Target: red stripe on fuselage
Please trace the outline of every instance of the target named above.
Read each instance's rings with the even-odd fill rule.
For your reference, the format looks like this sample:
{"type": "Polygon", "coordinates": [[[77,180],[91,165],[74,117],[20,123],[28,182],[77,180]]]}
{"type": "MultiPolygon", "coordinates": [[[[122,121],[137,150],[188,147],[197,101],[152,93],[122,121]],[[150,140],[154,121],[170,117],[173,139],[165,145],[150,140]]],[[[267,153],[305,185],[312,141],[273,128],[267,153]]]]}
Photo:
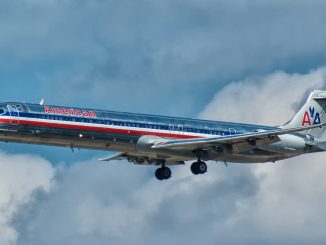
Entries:
{"type": "MultiPolygon", "coordinates": [[[[180,134],[164,133],[158,132],[154,132],[142,130],[138,130],[120,129],[111,128],[95,126],[87,126],[68,124],[53,123],[47,122],[20,120],[22,119],[19,120],[19,125],[33,126],[40,127],[45,127],[63,129],[67,129],[85,131],[92,131],[99,132],[112,133],[130,135],[138,135],[140,136],[147,135],[163,137],[174,138],[186,139],[195,138],[202,138],[197,136],[192,136],[180,134]]],[[[0,123],[9,123],[12,121],[9,119],[0,118],[0,123]]],[[[15,123],[17,121],[18,123],[18,120],[14,119],[15,123]]]]}

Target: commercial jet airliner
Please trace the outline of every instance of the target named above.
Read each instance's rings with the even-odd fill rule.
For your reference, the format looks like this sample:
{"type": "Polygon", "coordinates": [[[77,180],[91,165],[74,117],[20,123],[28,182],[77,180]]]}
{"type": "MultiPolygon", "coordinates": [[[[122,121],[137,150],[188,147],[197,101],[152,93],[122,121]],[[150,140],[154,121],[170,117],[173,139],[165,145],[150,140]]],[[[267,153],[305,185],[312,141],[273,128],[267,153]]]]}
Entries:
{"type": "Polygon", "coordinates": [[[100,160],[105,161],[126,159],[130,162],[140,165],[159,165],[155,173],[156,178],[160,180],[170,179],[171,175],[170,165],[184,165],[185,161],[196,160],[191,166],[192,173],[196,175],[207,173],[207,165],[205,161],[219,161],[227,163],[254,163],[273,162],[297,156],[302,154],[326,151],[326,140],[322,139],[326,124],[326,91],[314,91],[310,95],[306,103],[291,121],[282,126],[275,127],[192,119],[108,111],[44,105],[11,102],[0,104],[0,141],[68,147],[115,151],[119,153],[100,160]]]}

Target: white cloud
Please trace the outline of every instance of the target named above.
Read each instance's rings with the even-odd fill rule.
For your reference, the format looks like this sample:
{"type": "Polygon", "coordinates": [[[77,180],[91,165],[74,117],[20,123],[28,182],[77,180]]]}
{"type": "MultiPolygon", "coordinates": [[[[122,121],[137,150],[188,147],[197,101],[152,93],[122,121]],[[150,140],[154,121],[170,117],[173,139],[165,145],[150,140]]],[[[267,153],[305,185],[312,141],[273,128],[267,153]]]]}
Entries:
{"type": "MultiPolygon", "coordinates": [[[[324,194],[326,189],[326,185],[323,174],[326,170],[326,165],[322,163],[325,153],[318,153],[283,161],[277,164],[271,164],[257,165],[254,171],[255,176],[259,182],[260,189],[256,196],[256,201],[250,209],[252,213],[249,217],[256,222],[257,228],[274,243],[281,241],[293,241],[290,243],[309,244],[314,243],[318,244],[325,242],[326,238],[323,231],[326,227],[325,220],[324,194]]],[[[216,94],[213,100],[202,113],[201,117],[209,119],[220,119],[230,121],[239,121],[243,122],[276,125],[284,123],[294,115],[313,89],[324,89],[326,81],[326,68],[321,68],[306,74],[290,74],[279,72],[266,76],[251,78],[230,84],[216,94]]]]}
{"type": "Polygon", "coordinates": [[[33,192],[40,190],[47,192],[49,190],[54,172],[54,170],[47,161],[38,157],[27,155],[9,155],[3,152],[0,152],[0,244],[4,245],[15,244],[17,237],[17,233],[11,223],[20,207],[32,201],[33,201],[33,192]]]}
{"type": "Polygon", "coordinates": [[[279,125],[283,124],[292,118],[302,104],[301,103],[305,102],[310,92],[315,89],[322,89],[326,81],[326,68],[322,67],[307,74],[289,74],[282,72],[278,72],[265,76],[250,78],[243,81],[231,83],[216,94],[214,99],[207,105],[205,109],[200,115],[201,118],[219,120],[234,121],[270,125],[279,125]]]}
{"type": "Polygon", "coordinates": [[[278,164],[258,166],[256,170],[256,176],[261,177],[260,186],[260,193],[257,195],[259,198],[256,206],[254,218],[258,219],[258,225],[264,230],[269,232],[270,238],[275,240],[279,239],[296,241],[303,244],[321,244],[326,242],[326,237],[324,231],[326,228],[325,218],[326,209],[324,204],[326,201],[326,184],[324,174],[326,170],[326,166],[324,163],[325,153],[319,153],[314,155],[308,155],[301,157],[284,161],[278,164]]]}
{"type": "MultiPolygon", "coordinates": [[[[321,244],[326,241],[324,234],[326,214],[324,205],[326,186],[323,174],[326,170],[326,166],[323,162],[324,153],[295,158],[275,164],[247,165],[231,164],[228,169],[221,164],[210,163],[208,174],[201,176],[192,176],[188,168],[180,167],[173,168],[173,178],[166,182],[157,182],[153,176],[154,168],[133,166],[124,162],[115,162],[109,165],[90,161],[75,164],[58,172],[56,186],[51,192],[40,197],[25,210],[20,210],[15,219],[16,228],[19,235],[18,244],[28,245],[49,244],[101,244],[105,243],[124,244],[181,244],[197,244],[203,241],[207,244],[216,244],[217,239],[221,244],[282,244],[286,243],[305,244],[321,244]]],[[[325,69],[322,68],[303,75],[295,74],[277,73],[231,84],[218,93],[202,115],[212,115],[233,120],[247,120],[255,123],[255,118],[248,117],[247,108],[253,108],[259,123],[270,122],[274,124],[288,119],[312,87],[319,88],[323,87],[325,69]],[[229,102],[224,106],[219,106],[222,101],[229,102]],[[279,109],[274,109],[273,104],[279,109]]]]}

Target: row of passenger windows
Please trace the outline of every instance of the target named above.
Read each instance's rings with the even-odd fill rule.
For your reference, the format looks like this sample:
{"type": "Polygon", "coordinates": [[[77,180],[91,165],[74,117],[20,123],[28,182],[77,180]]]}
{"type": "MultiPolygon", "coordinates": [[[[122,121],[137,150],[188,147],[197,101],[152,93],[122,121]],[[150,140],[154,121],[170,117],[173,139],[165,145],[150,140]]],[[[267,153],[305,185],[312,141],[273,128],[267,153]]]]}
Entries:
{"type": "Polygon", "coordinates": [[[36,118],[52,120],[68,121],[73,122],[89,123],[109,125],[130,127],[141,128],[165,130],[183,132],[198,133],[216,135],[227,135],[234,134],[237,132],[234,130],[227,132],[220,130],[219,131],[215,130],[211,130],[194,128],[172,125],[167,126],[167,125],[138,123],[134,122],[125,122],[109,120],[96,119],[82,118],[68,117],[62,116],[46,115],[34,114],[35,119],[36,118]]]}

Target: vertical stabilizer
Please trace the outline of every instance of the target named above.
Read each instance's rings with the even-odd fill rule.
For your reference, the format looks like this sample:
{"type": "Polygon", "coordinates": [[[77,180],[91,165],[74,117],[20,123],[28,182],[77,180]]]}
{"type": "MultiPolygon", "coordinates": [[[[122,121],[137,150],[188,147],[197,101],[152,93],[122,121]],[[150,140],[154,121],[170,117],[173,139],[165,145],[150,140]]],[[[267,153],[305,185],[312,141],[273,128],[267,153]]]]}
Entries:
{"type": "MultiPolygon", "coordinates": [[[[300,110],[289,123],[283,126],[285,128],[291,128],[317,125],[326,122],[326,91],[314,90],[310,95],[307,101],[304,105],[300,110]]],[[[326,128],[325,127],[321,128],[314,129],[304,132],[304,134],[308,134],[314,137],[319,138],[322,136],[326,128]]]]}

